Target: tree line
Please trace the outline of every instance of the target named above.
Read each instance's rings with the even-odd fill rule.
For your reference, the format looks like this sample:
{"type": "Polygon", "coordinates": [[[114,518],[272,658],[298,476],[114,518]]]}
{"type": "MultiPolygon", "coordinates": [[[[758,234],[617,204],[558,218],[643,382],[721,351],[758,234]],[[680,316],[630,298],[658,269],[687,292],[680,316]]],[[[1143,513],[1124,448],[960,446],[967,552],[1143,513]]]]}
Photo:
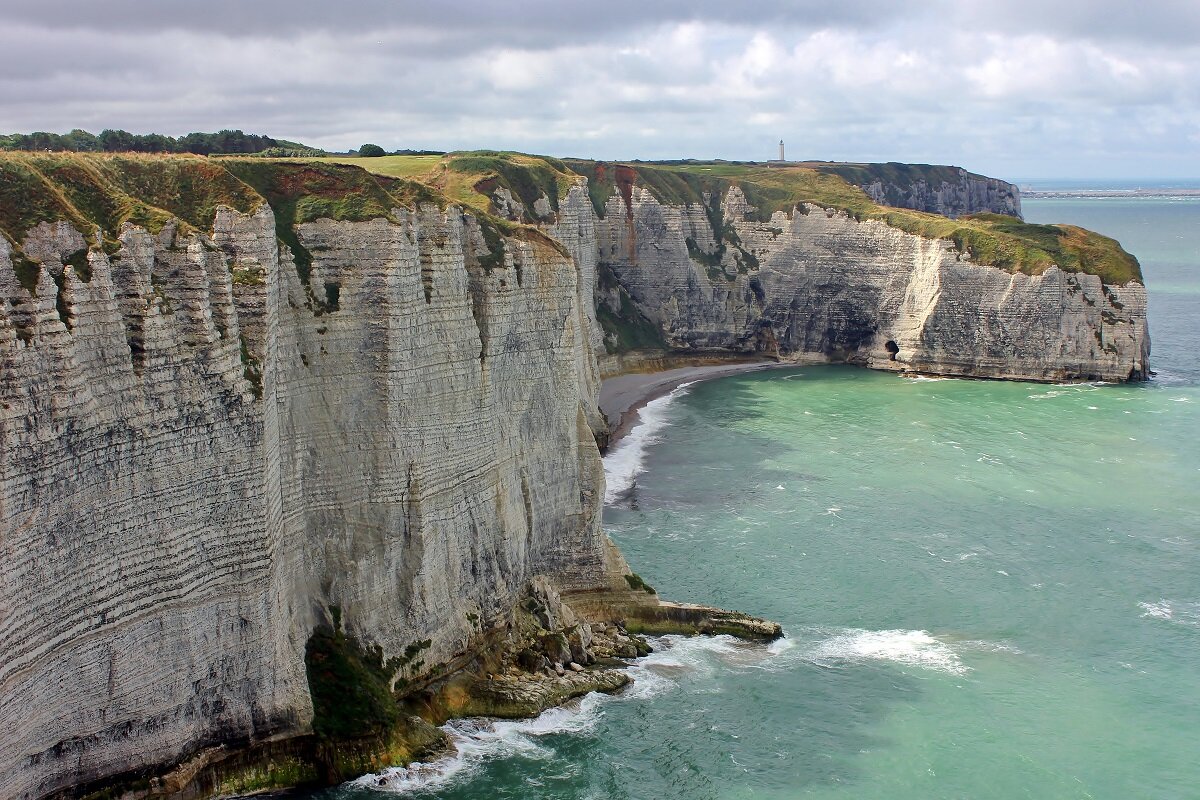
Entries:
{"type": "Polygon", "coordinates": [[[191,133],[177,138],[160,134],[135,134],[122,130],[105,129],[98,135],[76,128],[67,134],[40,132],[25,134],[0,134],[0,150],[99,152],[189,153],[204,155],[217,154],[258,154],[278,156],[302,155],[322,155],[323,151],[292,142],[254,134],[247,134],[240,130],[224,130],[214,133],[191,133]]]}

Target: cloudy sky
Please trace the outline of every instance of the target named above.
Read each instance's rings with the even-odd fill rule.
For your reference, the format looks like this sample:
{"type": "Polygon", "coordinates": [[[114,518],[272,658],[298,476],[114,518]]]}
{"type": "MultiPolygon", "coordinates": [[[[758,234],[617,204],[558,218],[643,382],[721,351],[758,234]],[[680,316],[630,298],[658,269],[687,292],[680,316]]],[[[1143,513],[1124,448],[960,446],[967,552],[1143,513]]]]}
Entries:
{"type": "Polygon", "coordinates": [[[469,0],[430,2],[411,0],[37,0],[0,0],[5,46],[0,49],[0,132],[114,128],[175,135],[231,127],[343,150],[371,140],[387,148],[492,148],[611,159],[702,157],[761,159],[773,157],[779,138],[788,141],[788,157],[950,163],[1011,179],[1071,177],[1200,177],[1200,3],[1196,0],[822,0],[592,0],[469,0]]]}

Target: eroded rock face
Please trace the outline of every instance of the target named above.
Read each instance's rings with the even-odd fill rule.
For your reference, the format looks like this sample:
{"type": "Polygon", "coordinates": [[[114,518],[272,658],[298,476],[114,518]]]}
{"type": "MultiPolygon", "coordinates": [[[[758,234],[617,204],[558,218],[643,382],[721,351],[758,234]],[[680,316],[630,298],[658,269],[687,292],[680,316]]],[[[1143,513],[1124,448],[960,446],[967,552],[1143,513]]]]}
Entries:
{"type": "Polygon", "coordinates": [[[1019,188],[1005,181],[972,174],[959,167],[952,178],[941,180],[918,180],[902,185],[876,180],[858,184],[874,201],[881,204],[939,214],[950,217],[983,212],[997,213],[1020,218],[1022,214],[1019,188]]]}
{"type": "Polygon", "coordinates": [[[734,234],[719,243],[703,207],[663,205],[648,191],[635,186],[629,204],[615,195],[596,224],[599,259],[636,303],[638,310],[660,327],[672,349],[685,352],[756,352],[788,358],[856,363],[876,368],[983,377],[1041,380],[1139,380],[1149,376],[1145,289],[1139,282],[1106,286],[1097,276],[1051,269],[1036,277],[975,264],[948,241],[923,239],[872,220],[860,221],[846,214],[806,204],[789,218],[777,212],[768,223],[751,221],[750,208],[738,187],[731,188],[722,204],[725,227],[734,234]]]}
{"type": "Polygon", "coordinates": [[[265,206],[251,215],[220,209],[211,235],[125,228],[115,256],[92,250],[87,283],[57,259],[79,245],[60,229],[35,230],[22,250],[43,260],[34,296],[19,284],[10,247],[0,237],[0,518],[5,566],[0,575],[0,797],[34,798],[89,781],[162,767],[212,744],[237,745],[307,730],[312,716],[304,663],[305,641],[336,606],[347,630],[394,657],[422,639],[425,668],[450,660],[482,629],[503,624],[522,585],[545,574],[561,589],[596,588],[624,570],[598,527],[604,479],[592,433],[597,382],[590,338],[591,291],[571,257],[535,233],[508,238],[502,266],[485,271],[475,255],[486,246],[474,220],[456,209],[394,210],[394,221],[314,222],[296,229],[312,260],[303,282],[290,252],[278,246],[272,212],[265,206]]]}

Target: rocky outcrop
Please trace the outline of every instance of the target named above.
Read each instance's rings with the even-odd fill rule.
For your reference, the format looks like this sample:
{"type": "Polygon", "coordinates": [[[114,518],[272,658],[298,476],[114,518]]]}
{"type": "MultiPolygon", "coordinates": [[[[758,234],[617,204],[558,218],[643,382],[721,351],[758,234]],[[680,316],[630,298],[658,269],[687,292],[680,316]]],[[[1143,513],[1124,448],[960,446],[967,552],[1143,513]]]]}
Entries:
{"type": "Polygon", "coordinates": [[[1106,284],[1096,275],[1050,267],[1035,275],[976,263],[973,254],[950,239],[926,238],[869,218],[805,203],[790,215],[779,211],[761,223],[736,185],[721,201],[722,227],[715,232],[709,206],[663,204],[646,188],[634,187],[628,201],[614,194],[596,225],[601,264],[635,303],[637,313],[657,324],[672,351],[694,353],[757,353],[792,359],[855,363],[876,368],[979,377],[1039,380],[1142,380],[1150,374],[1145,289],[1138,280],[1106,284]]]}

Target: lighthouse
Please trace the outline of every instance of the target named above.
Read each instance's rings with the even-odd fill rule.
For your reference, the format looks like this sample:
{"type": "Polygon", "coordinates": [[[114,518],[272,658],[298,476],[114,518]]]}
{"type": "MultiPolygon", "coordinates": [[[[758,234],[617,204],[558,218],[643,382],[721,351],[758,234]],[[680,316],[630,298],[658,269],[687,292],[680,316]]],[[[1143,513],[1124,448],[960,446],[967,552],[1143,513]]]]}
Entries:
{"type": "Polygon", "coordinates": [[[779,158],[778,160],[782,162],[786,160],[785,157],[784,141],[781,139],[779,143],[779,158]]]}

